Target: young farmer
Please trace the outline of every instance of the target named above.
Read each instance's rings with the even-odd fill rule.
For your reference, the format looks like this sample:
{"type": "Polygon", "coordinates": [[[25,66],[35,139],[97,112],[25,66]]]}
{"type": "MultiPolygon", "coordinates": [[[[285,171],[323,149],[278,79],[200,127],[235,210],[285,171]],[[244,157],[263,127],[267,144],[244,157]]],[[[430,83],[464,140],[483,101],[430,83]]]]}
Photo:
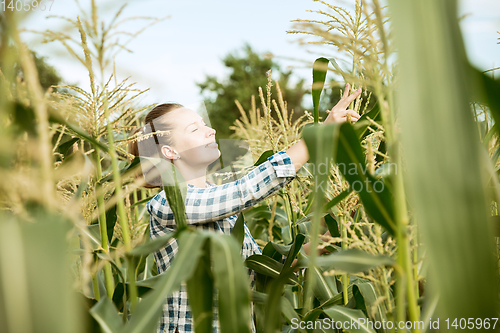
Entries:
{"type": "MultiPolygon", "coordinates": [[[[170,103],[158,105],[146,115],[144,127],[138,130],[146,137],[139,146],[136,141],[130,145],[133,155],[151,157],[161,154],[161,158],[167,159],[177,167],[187,183],[186,208],[187,223],[202,229],[225,233],[230,233],[239,213],[243,210],[263,200],[293,180],[297,172],[309,159],[308,149],[303,139],[285,151],[279,151],[239,180],[218,186],[207,181],[206,176],[208,166],[219,158],[220,152],[215,140],[216,131],[205,124],[202,117],[192,110],[185,108],[179,104],[170,103]],[[168,130],[168,135],[150,135],[168,130]]],[[[180,290],[167,297],[157,332],[181,333],[194,332],[193,320],[189,306],[186,288],[183,283],[180,290]]],[[[163,190],[146,204],[150,217],[150,227],[152,240],[176,229],[174,216],[167,201],[163,190]]],[[[347,85],[343,96],[336,106],[332,109],[324,123],[345,123],[348,113],[353,121],[357,121],[359,116],[355,111],[346,109],[360,94],[360,89],[349,95],[350,86],[347,85]]],[[[169,268],[178,250],[177,240],[172,238],[169,244],[155,253],[158,272],[163,273],[169,268]]],[[[242,251],[243,258],[262,253],[245,224],[245,233],[242,251]]],[[[213,322],[214,331],[220,332],[215,306],[213,322]]],[[[252,287],[255,279],[255,272],[250,271],[250,278],[252,287]]],[[[304,251],[309,252],[308,244],[304,244],[304,251]]]]}

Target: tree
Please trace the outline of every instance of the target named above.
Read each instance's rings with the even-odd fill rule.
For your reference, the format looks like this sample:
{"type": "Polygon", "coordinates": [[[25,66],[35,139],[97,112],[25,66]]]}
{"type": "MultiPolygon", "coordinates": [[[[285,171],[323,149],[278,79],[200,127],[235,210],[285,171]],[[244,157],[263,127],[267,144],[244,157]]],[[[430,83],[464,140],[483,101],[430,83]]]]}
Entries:
{"type": "MultiPolygon", "coordinates": [[[[267,84],[267,71],[272,70],[273,78],[278,74],[278,81],[289,110],[293,109],[295,114],[299,115],[303,114],[302,100],[308,90],[304,86],[304,79],[300,79],[293,87],[290,83],[292,71],[282,71],[277,63],[269,58],[254,52],[249,44],[245,44],[242,57],[238,52],[229,53],[222,61],[230,71],[229,76],[221,80],[214,76],[207,75],[204,82],[196,84],[200,87],[212,126],[216,129],[220,138],[228,138],[230,134],[229,128],[240,115],[235,103],[235,99],[239,101],[245,110],[250,109],[251,98],[254,94],[258,99],[258,88],[262,87],[264,91],[267,84]]],[[[273,84],[273,97],[277,93],[273,84]]]]}
{"type": "MultiPolygon", "coordinates": [[[[33,59],[35,66],[37,70],[40,84],[44,90],[48,90],[52,86],[61,84],[62,78],[53,66],[49,65],[46,61],[46,57],[40,56],[35,51],[29,50],[30,55],[33,59]]],[[[20,65],[18,62],[15,62],[13,67],[14,75],[21,78],[21,80],[24,80],[24,74],[20,65]]],[[[14,54],[17,59],[18,51],[16,47],[12,45],[4,46],[0,44],[0,48],[6,47],[6,53],[14,54]]],[[[0,67],[3,67],[1,63],[0,62],[0,67]]]]}
{"type": "Polygon", "coordinates": [[[50,65],[45,61],[46,57],[39,56],[35,52],[31,52],[34,59],[35,65],[38,71],[40,83],[45,91],[53,85],[59,85],[62,80],[60,76],[57,72],[55,68],[50,65]]]}

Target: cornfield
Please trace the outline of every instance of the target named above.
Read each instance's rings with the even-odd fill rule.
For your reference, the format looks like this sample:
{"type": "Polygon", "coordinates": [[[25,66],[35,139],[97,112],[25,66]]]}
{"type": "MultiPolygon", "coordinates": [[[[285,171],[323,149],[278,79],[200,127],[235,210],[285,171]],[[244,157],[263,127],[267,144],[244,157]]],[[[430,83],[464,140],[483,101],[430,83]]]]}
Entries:
{"type": "MultiPolygon", "coordinates": [[[[70,85],[53,86],[45,92],[41,86],[35,64],[18,28],[16,11],[4,11],[0,16],[0,216],[0,332],[17,333],[44,332],[155,332],[165,298],[186,283],[196,332],[212,332],[212,290],[218,290],[220,328],[223,333],[250,331],[252,321],[258,332],[437,332],[457,329],[498,330],[499,306],[499,165],[500,82],[468,63],[457,18],[457,0],[390,0],[385,8],[376,0],[353,0],[353,11],[334,5],[335,1],[314,0],[324,5],[313,20],[296,19],[291,33],[306,38],[303,43],[321,44],[325,56],[311,60],[313,108],[294,121],[277,83],[268,71],[268,84],[256,92],[247,111],[236,101],[241,117],[231,127],[233,139],[247,142],[252,168],[304,138],[311,156],[292,182],[258,204],[243,211],[229,236],[199,230],[187,223],[184,206],[186,188],[175,169],[165,171],[164,179],[176,180],[163,186],[177,223],[177,231],[150,241],[149,215],[145,205],[159,190],[145,188],[144,179],[136,176],[142,161],[127,150],[128,143],[142,139],[132,131],[143,123],[145,114],[155,105],[142,105],[137,99],[148,91],[137,89],[131,79],[117,81],[112,59],[126,46],[111,42],[121,30],[123,5],[110,22],[100,21],[95,0],[90,11],[66,19],[79,37],[77,41],[63,31],[38,31],[46,43],[60,43],[88,73],[90,90],[70,85]],[[363,92],[350,107],[362,116],[356,123],[321,124],[319,106],[327,75],[341,76],[352,91],[361,87],[363,92]],[[180,242],[176,260],[166,272],[159,275],[153,253],[163,248],[174,237],[180,242]],[[243,260],[240,253],[245,223],[263,252],[243,260]],[[254,289],[248,285],[247,267],[258,273],[254,289]],[[307,241],[314,250],[307,256],[302,247],[307,241]]],[[[217,184],[227,181],[225,171],[212,174],[217,184]]],[[[238,172],[229,173],[233,178],[248,170],[248,162],[242,161],[238,172]]],[[[162,19],[147,18],[147,28],[162,19]]],[[[130,38],[140,38],[140,30],[130,38]]]]}

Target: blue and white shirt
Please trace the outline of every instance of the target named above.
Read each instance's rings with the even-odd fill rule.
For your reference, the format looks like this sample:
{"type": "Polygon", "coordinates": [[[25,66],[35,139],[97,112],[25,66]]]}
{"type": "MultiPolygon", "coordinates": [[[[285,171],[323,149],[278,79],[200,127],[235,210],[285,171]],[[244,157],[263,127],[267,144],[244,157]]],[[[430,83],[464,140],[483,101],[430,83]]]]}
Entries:
{"type": "MultiPolygon", "coordinates": [[[[241,211],[258,203],[289,183],[296,177],[295,168],[291,159],[283,150],[271,156],[268,160],[256,167],[242,178],[232,182],[218,186],[208,182],[206,188],[200,188],[188,183],[186,199],[186,210],[187,223],[198,228],[229,234],[241,211]]],[[[185,284],[183,283],[180,289],[167,298],[163,307],[163,314],[156,333],[177,333],[194,332],[194,327],[185,284]]],[[[166,192],[162,191],[147,203],[147,209],[150,214],[150,220],[151,240],[176,230],[176,225],[173,213],[169,206],[165,196],[166,192]]],[[[166,271],[170,266],[178,250],[177,239],[172,239],[165,247],[154,253],[159,274],[166,271]]],[[[244,227],[245,233],[241,256],[245,259],[254,254],[262,254],[245,223],[244,227]]],[[[216,333],[220,332],[218,318],[217,307],[214,306],[213,328],[216,333]]],[[[255,280],[255,272],[249,269],[250,283],[252,288],[255,280]]],[[[256,331],[252,322],[252,332],[256,331]]]]}

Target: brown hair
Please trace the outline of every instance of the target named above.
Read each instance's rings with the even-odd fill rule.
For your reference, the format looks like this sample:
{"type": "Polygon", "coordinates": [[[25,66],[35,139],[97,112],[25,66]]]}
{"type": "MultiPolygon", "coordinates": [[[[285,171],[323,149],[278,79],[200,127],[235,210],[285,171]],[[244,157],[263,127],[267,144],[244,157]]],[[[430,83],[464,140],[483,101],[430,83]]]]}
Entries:
{"type": "MultiPolygon", "coordinates": [[[[141,145],[141,156],[148,157],[153,157],[160,153],[160,157],[165,158],[158,150],[161,145],[173,145],[172,135],[157,135],[156,132],[161,131],[169,131],[173,129],[172,124],[165,122],[153,121],[158,118],[159,118],[176,109],[185,107],[183,105],[176,103],[164,103],[156,106],[146,115],[145,122],[145,126],[136,129],[131,135],[135,135],[141,131],[144,136],[140,141],[145,141],[145,145],[141,145]]],[[[130,153],[137,157],[139,154],[138,140],[134,140],[129,143],[128,149],[130,153]]],[[[150,184],[146,182],[144,186],[147,188],[156,188],[161,186],[156,184],[161,184],[161,179],[155,179],[154,184],[150,184]]],[[[143,174],[142,171],[136,177],[142,178],[143,174]]]]}

